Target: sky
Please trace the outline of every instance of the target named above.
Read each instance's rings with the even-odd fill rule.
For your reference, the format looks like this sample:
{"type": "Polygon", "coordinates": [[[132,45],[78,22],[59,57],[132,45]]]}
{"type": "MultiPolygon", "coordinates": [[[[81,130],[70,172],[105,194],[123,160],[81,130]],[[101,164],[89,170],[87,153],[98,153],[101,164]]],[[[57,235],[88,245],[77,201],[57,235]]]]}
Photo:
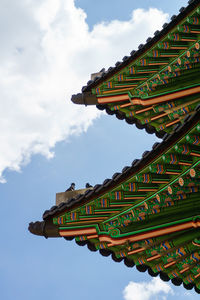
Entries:
{"type": "Polygon", "coordinates": [[[128,268],[122,263],[113,262],[110,257],[103,257],[97,252],[91,252],[85,247],[78,246],[74,241],[70,242],[63,239],[47,239],[33,235],[28,232],[28,225],[30,221],[42,220],[42,213],[55,204],[55,193],[64,191],[72,182],[76,182],[76,188],[83,188],[87,182],[93,185],[101,183],[135,159],[140,157],[145,150],[149,150],[158,139],[135,127],[99,111],[94,107],[84,107],[72,104],[70,100],[72,94],[80,92],[81,88],[90,78],[90,74],[113,65],[135,49],[157,30],[162,28],[162,24],[169,21],[170,16],[178,13],[179,8],[187,5],[187,1],[129,0],[92,0],[1,0],[0,5],[0,128],[0,197],[1,201],[0,294],[1,300],[38,300],[42,299],[93,300],[108,299],[123,300],[180,299],[197,299],[198,295],[181,287],[176,287],[157,278],[152,279],[148,274],[139,272],[134,268],[128,268]]]}

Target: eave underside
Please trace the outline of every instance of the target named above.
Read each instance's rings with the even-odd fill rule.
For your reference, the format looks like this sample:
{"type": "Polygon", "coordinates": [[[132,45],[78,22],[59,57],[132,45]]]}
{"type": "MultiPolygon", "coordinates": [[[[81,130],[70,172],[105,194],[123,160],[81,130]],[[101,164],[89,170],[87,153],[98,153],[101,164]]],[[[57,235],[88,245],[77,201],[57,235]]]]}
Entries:
{"type": "Polygon", "coordinates": [[[199,0],[191,1],[188,7],[180,10],[180,14],[168,24],[165,24],[162,32],[157,32],[155,37],[147,40],[145,45],[139,46],[139,50],[132,53],[131,57],[125,57],[123,63],[117,63],[115,68],[109,68],[107,72],[99,72],[97,77],[89,81],[87,86],[82,88],[82,94],[72,95],[72,101],[77,104],[83,104],[87,105],[96,104],[98,109],[105,109],[108,114],[114,114],[119,119],[124,119],[130,124],[136,124],[137,128],[141,129],[145,128],[148,133],[155,133],[159,137],[163,137],[165,132],[172,133],[174,125],[182,123],[185,116],[188,112],[192,112],[195,108],[194,101],[199,102],[200,89],[199,80],[199,65],[200,15],[199,0]]]}
{"type": "Polygon", "coordinates": [[[145,152],[141,161],[135,161],[132,167],[126,167],[121,174],[114,174],[113,179],[106,179],[102,185],[95,186],[93,190],[89,191],[66,203],[61,204],[44,213],[44,221],[30,224],[29,230],[33,233],[47,237],[60,236],[70,240],[74,238],[79,245],[87,245],[93,251],[99,250],[102,255],[107,256],[111,255],[115,261],[124,261],[126,265],[131,266],[135,265],[138,270],[147,271],[153,276],[159,275],[164,280],[170,280],[177,285],[183,283],[185,287],[189,289],[195,286],[196,292],[200,291],[200,247],[199,235],[200,219],[199,189],[200,181],[200,114],[198,110],[185,120],[184,126],[179,126],[173,134],[167,135],[162,143],[154,145],[152,152],[145,152]]]}

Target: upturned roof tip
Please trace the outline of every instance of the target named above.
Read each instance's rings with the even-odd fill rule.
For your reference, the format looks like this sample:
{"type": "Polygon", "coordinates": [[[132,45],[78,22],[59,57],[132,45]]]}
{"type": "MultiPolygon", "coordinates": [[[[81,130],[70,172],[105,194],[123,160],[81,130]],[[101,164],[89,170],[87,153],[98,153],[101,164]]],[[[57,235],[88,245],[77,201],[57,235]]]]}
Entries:
{"type": "Polygon", "coordinates": [[[82,92],[84,93],[79,93],[75,95],[72,95],[71,100],[74,104],[81,104],[86,106],[89,105],[97,105],[98,103],[96,96],[97,95],[94,95],[90,92],[84,92],[86,93],[82,92]]]}

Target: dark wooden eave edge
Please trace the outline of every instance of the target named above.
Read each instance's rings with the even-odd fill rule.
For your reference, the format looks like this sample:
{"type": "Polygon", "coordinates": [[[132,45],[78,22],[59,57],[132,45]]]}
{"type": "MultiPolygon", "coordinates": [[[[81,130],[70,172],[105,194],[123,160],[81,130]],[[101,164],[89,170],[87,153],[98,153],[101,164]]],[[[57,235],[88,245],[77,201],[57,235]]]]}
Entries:
{"type": "Polygon", "coordinates": [[[45,237],[45,238],[52,237],[62,237],[59,234],[59,228],[52,223],[51,220],[47,220],[43,221],[38,221],[29,223],[29,225],[28,229],[32,234],[45,237]]]}
{"type": "Polygon", "coordinates": [[[90,105],[98,105],[98,101],[96,97],[96,95],[94,95],[90,92],[82,92],[84,93],[79,93],[75,95],[72,95],[71,100],[74,104],[84,104],[85,106],[90,105]]]}

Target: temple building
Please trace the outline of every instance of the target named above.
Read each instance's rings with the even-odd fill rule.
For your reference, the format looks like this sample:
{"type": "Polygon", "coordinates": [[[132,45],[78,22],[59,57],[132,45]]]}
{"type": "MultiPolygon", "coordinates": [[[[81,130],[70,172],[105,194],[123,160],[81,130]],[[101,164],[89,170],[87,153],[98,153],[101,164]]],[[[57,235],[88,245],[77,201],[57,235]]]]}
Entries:
{"type": "Polygon", "coordinates": [[[158,137],[162,138],[162,142],[154,144],[151,151],[145,151],[140,160],[134,160],[131,166],[124,168],[121,173],[115,173],[111,179],[107,179],[101,184],[87,189],[71,191],[58,194],[56,205],[43,213],[43,221],[28,224],[31,233],[47,237],[63,237],[68,240],[74,239],[78,245],[86,245],[92,251],[98,251],[104,256],[111,255],[114,261],[123,261],[129,267],[136,266],[137,270],[143,272],[147,271],[151,276],[159,276],[163,281],[170,281],[176,285],[183,285],[187,289],[193,289],[200,294],[200,63],[200,0],[190,0],[186,8],[181,8],[178,16],[172,16],[170,23],[163,25],[163,30],[155,32],[154,37],[147,39],[146,44],[139,45],[138,50],[123,58],[122,62],[117,62],[115,66],[91,75],[91,80],[82,89],[82,93],[72,96],[72,100],[75,104],[96,105],[98,109],[103,110],[130,124],[135,124],[138,129],[144,129],[149,133],[155,133],[158,137]]]}

